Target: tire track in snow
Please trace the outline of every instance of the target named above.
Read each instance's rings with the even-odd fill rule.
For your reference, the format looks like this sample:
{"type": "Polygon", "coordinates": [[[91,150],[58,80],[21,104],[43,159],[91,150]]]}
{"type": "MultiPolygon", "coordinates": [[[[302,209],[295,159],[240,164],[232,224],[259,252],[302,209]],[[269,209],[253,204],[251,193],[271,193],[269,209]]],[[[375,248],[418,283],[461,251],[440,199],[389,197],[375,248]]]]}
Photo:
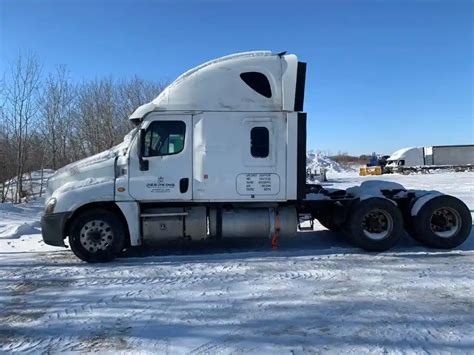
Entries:
{"type": "MultiPolygon", "coordinates": [[[[76,288],[87,289],[99,286],[102,288],[110,286],[129,286],[144,285],[148,289],[139,289],[128,291],[124,294],[115,295],[109,298],[103,298],[87,304],[74,307],[68,307],[48,313],[45,319],[38,320],[46,323],[54,321],[58,323],[66,319],[71,319],[83,313],[92,313],[99,309],[104,309],[113,308],[112,305],[124,302],[131,298],[138,297],[149,299],[155,298],[157,294],[161,296],[167,294],[173,290],[173,286],[183,284],[188,287],[205,283],[210,282],[222,281],[231,283],[237,280],[245,280],[245,275],[239,275],[227,274],[226,272],[234,270],[236,266],[228,265],[221,267],[220,265],[211,269],[209,273],[195,272],[203,270],[195,268],[189,272],[185,270],[175,270],[180,276],[174,276],[170,273],[165,273],[165,276],[129,277],[115,277],[104,279],[76,279],[71,287],[76,288]]],[[[38,347],[63,351],[83,351],[88,348],[73,346],[75,337],[52,337],[35,341],[28,336],[24,336],[17,344],[7,349],[13,351],[30,351],[38,347]]],[[[146,311],[127,311],[119,320],[125,318],[137,318],[146,311]]],[[[85,329],[90,328],[85,324],[85,329]]],[[[96,332],[101,329],[95,329],[96,332]]],[[[92,345],[96,344],[95,340],[92,345]]],[[[132,344],[127,345],[132,347],[132,344]]]]}
{"type": "Polygon", "coordinates": [[[246,338],[255,339],[255,330],[263,318],[283,320],[263,324],[259,331],[269,341],[274,337],[289,339],[294,342],[308,341],[303,348],[321,350],[318,339],[332,345],[336,337],[347,341],[353,339],[366,342],[370,339],[379,339],[380,345],[363,346],[357,343],[350,349],[395,351],[396,342],[389,340],[403,336],[406,351],[434,351],[433,345],[443,341],[441,349],[454,350],[457,344],[465,342],[472,315],[458,316],[459,324],[454,323],[451,314],[472,308],[469,297],[473,290],[472,276],[473,266],[472,257],[454,258],[430,258],[422,255],[415,258],[392,255],[362,255],[301,258],[284,257],[254,258],[233,261],[209,262],[178,261],[171,264],[157,262],[158,257],[151,263],[137,261],[125,265],[91,266],[77,263],[55,269],[54,264],[35,270],[35,274],[21,267],[10,269],[15,276],[6,283],[8,290],[31,290],[27,303],[34,301],[35,293],[46,295],[48,279],[67,280],[71,283],[55,288],[61,297],[60,303],[52,299],[43,304],[46,315],[35,321],[21,323],[21,330],[8,334],[9,340],[0,337],[0,351],[7,351],[122,351],[138,349],[154,352],[164,352],[173,348],[180,338],[172,332],[197,332],[209,327],[216,333],[205,335],[190,334],[195,339],[183,348],[195,353],[244,352],[253,348],[246,338]],[[164,328],[158,335],[141,336],[139,331],[164,328]],[[304,326],[300,325],[297,318],[312,316],[313,321],[304,326]],[[51,333],[71,326],[78,330],[77,334],[66,331],[62,334],[51,333]],[[381,324],[381,319],[385,322],[383,326],[368,327],[363,324],[381,324]],[[423,302],[415,303],[413,296],[424,297],[423,302]],[[448,320],[439,325],[435,322],[441,317],[448,320]],[[454,283],[451,277],[452,273],[460,276],[454,283]],[[21,284],[22,280],[32,280],[32,284],[21,284]],[[290,312],[295,318],[286,318],[286,312],[290,312]],[[438,313],[437,318],[432,315],[435,308],[438,313]],[[351,325],[352,319],[360,322],[351,325]]]}

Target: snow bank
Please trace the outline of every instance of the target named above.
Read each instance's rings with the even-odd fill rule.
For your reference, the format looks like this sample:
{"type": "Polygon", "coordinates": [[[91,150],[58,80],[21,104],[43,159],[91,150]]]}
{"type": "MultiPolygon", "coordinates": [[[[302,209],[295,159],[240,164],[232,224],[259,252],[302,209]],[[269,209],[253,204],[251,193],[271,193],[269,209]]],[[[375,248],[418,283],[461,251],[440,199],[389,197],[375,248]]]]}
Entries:
{"type": "Polygon", "coordinates": [[[34,222],[27,223],[23,223],[18,225],[12,225],[5,227],[5,229],[2,237],[0,238],[11,239],[17,239],[24,235],[35,234],[39,233],[40,230],[38,228],[40,227],[40,223],[38,221],[34,221],[34,222]]]}
{"type": "Polygon", "coordinates": [[[351,167],[344,166],[333,160],[323,155],[317,151],[311,150],[307,152],[306,158],[307,162],[306,164],[308,169],[312,172],[320,173],[322,167],[329,173],[344,173],[353,172],[356,170],[351,167]]]}
{"type": "MultiPolygon", "coordinates": [[[[47,180],[56,172],[51,169],[44,169],[43,171],[39,170],[28,173],[23,174],[22,182],[23,190],[27,195],[29,200],[30,199],[41,196],[40,195],[45,193],[47,180]]],[[[7,201],[12,201],[16,195],[17,189],[17,177],[15,177],[5,182],[4,181],[7,201]]]]}
{"type": "Polygon", "coordinates": [[[9,203],[0,204],[0,239],[17,239],[24,235],[36,234],[40,233],[40,219],[43,209],[44,199],[39,199],[31,203],[14,205],[9,203]]]}
{"type": "Polygon", "coordinates": [[[57,248],[44,244],[41,235],[41,226],[40,221],[43,210],[44,199],[40,198],[28,203],[17,204],[5,203],[0,205],[0,252],[32,252],[58,250],[57,248]]]}

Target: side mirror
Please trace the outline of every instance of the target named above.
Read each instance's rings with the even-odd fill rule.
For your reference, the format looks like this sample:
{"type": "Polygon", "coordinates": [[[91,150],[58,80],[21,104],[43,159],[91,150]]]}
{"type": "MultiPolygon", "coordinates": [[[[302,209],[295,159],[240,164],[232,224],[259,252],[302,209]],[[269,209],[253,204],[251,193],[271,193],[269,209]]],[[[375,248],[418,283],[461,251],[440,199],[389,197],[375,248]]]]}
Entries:
{"type": "Polygon", "coordinates": [[[144,129],[140,129],[138,135],[138,148],[137,146],[138,153],[139,165],[140,171],[148,171],[149,169],[149,161],[144,159],[143,156],[145,149],[145,136],[146,130],[144,129]]]}

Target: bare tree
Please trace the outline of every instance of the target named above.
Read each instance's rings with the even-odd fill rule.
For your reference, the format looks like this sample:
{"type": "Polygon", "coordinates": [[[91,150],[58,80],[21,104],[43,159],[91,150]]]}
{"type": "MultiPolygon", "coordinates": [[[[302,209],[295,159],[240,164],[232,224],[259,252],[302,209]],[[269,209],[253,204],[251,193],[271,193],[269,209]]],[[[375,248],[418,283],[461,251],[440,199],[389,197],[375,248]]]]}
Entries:
{"type": "Polygon", "coordinates": [[[78,90],[75,120],[75,128],[80,139],[81,150],[86,155],[94,154],[109,148],[117,144],[122,140],[124,135],[131,129],[128,119],[129,115],[139,106],[150,101],[158,95],[162,90],[164,85],[150,82],[136,77],[129,81],[122,81],[118,83],[111,78],[106,78],[82,84],[78,90]]]}
{"type": "Polygon", "coordinates": [[[4,183],[14,175],[14,157],[15,155],[10,143],[10,140],[5,125],[5,118],[4,113],[2,107],[0,107],[0,201],[3,203],[6,199],[9,192],[10,184],[4,183]]]}
{"type": "Polygon", "coordinates": [[[68,78],[66,68],[62,66],[57,68],[55,73],[47,76],[40,98],[40,113],[41,119],[40,128],[43,136],[46,152],[49,158],[46,164],[55,170],[69,162],[68,155],[68,141],[71,134],[71,121],[74,102],[74,89],[68,78]]]}
{"type": "Polygon", "coordinates": [[[113,82],[111,78],[107,78],[82,84],[78,92],[78,101],[77,101],[75,125],[84,153],[87,155],[95,154],[113,146],[115,142],[114,111],[115,106],[114,97],[113,82]]]}
{"type": "Polygon", "coordinates": [[[18,203],[23,195],[22,180],[25,164],[28,159],[28,153],[30,146],[30,139],[38,109],[37,97],[38,93],[40,78],[40,65],[38,59],[32,55],[28,55],[24,56],[20,54],[13,65],[4,85],[4,94],[5,102],[3,110],[5,119],[6,129],[10,134],[10,139],[14,150],[16,154],[15,168],[17,177],[16,190],[14,201],[18,203]]]}
{"type": "Polygon", "coordinates": [[[131,128],[128,117],[137,107],[152,100],[162,91],[165,85],[136,77],[118,81],[110,77],[97,79],[79,84],[73,84],[65,67],[59,67],[42,81],[39,60],[33,55],[20,55],[0,81],[0,199],[3,203],[8,198],[17,203],[32,194],[37,195],[38,176],[40,181],[39,190],[40,196],[43,189],[43,173],[46,168],[57,169],[69,163],[105,150],[121,142],[124,136],[131,128]]]}
{"type": "Polygon", "coordinates": [[[118,86],[117,109],[121,120],[126,121],[136,108],[151,101],[161,93],[166,86],[166,84],[161,82],[156,82],[145,80],[136,76],[129,80],[120,82],[118,86]]]}

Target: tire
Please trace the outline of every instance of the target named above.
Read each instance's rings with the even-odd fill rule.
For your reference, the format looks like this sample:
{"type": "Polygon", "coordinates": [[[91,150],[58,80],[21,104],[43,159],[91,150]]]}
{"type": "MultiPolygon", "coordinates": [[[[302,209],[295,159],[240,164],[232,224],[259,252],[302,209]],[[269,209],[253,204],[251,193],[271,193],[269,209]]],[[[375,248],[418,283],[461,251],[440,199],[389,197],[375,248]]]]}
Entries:
{"type": "Polygon", "coordinates": [[[321,217],[317,219],[321,225],[331,231],[336,232],[340,232],[342,228],[341,227],[341,226],[335,223],[330,219],[332,218],[321,217]]]}
{"type": "Polygon", "coordinates": [[[389,200],[384,198],[371,198],[357,202],[352,208],[348,219],[344,227],[350,238],[355,245],[367,251],[384,251],[389,249],[396,245],[403,234],[403,218],[401,213],[397,206],[389,200]]]}
{"type": "Polygon", "coordinates": [[[103,209],[93,209],[80,214],[72,221],[69,238],[70,247],[74,254],[80,259],[90,263],[107,262],[112,260],[123,250],[125,238],[125,226],[122,220],[113,212],[103,209]]]}
{"type": "Polygon", "coordinates": [[[471,214],[467,206],[460,200],[452,196],[446,195],[440,195],[430,200],[423,205],[416,216],[413,218],[414,234],[418,240],[428,247],[443,249],[449,249],[454,248],[462,244],[469,237],[472,227],[472,219],[471,214]]]}

